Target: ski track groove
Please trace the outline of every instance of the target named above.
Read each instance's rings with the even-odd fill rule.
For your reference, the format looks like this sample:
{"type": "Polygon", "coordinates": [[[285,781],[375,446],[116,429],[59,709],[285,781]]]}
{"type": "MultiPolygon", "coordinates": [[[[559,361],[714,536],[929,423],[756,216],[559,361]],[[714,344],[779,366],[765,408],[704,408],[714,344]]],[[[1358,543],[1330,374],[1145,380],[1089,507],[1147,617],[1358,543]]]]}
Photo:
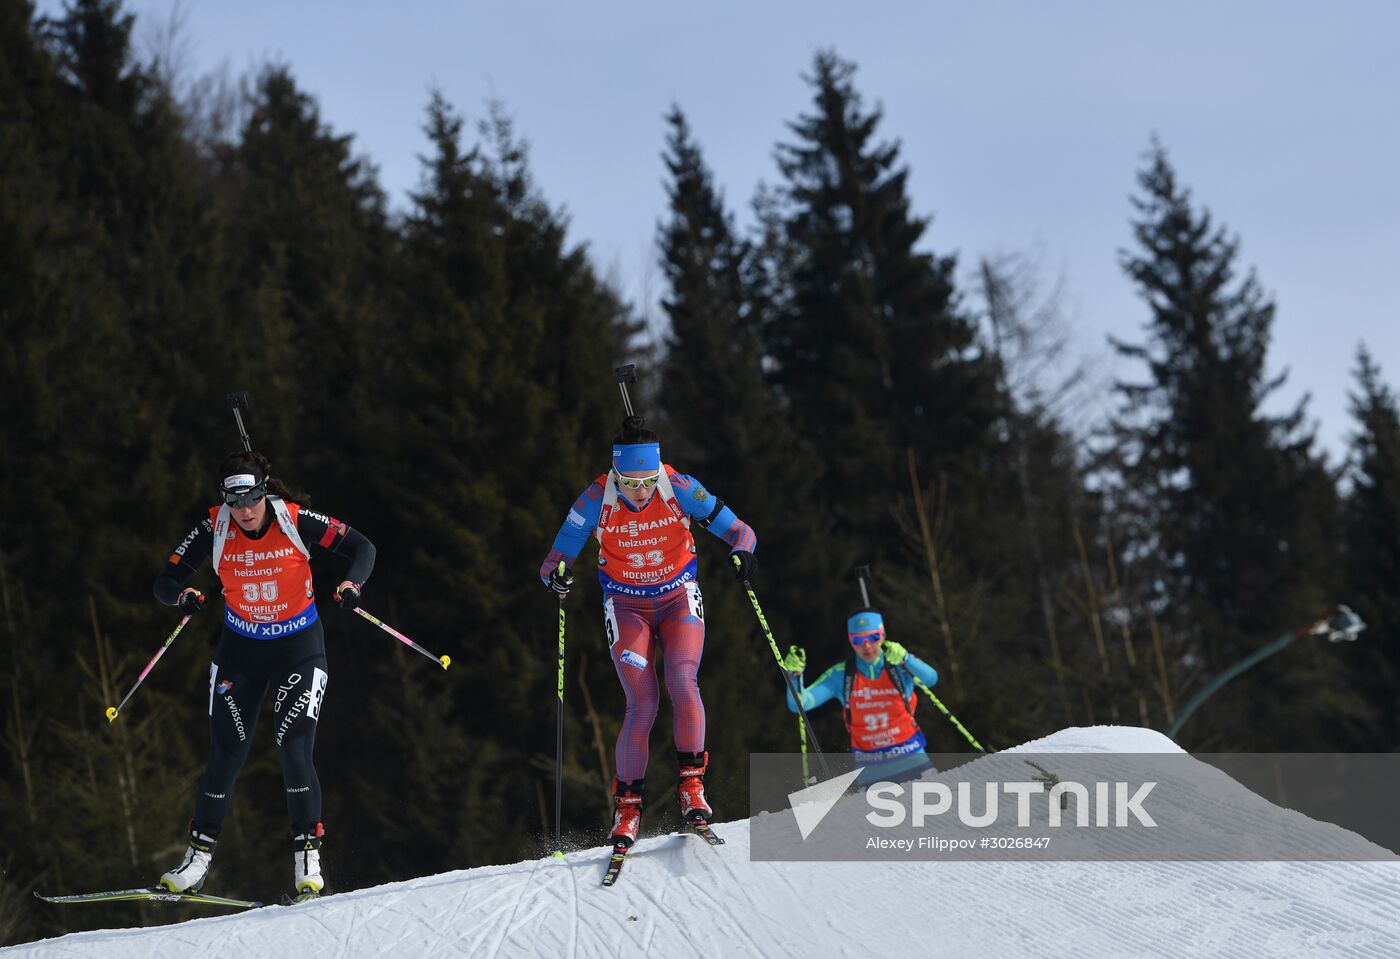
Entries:
{"type": "Polygon", "coordinates": [[[431,919],[420,916],[416,907],[405,910],[391,910],[390,914],[400,919],[406,918],[412,921],[411,925],[400,928],[397,936],[388,948],[383,949],[384,954],[391,955],[403,954],[395,948],[421,930],[422,942],[412,944],[418,948],[409,950],[412,954],[420,949],[427,950],[419,954],[427,956],[438,953],[433,944],[442,942],[445,938],[442,924],[431,919]]]}
{"type": "Polygon", "coordinates": [[[496,959],[500,952],[501,948],[510,935],[512,925],[519,908],[526,898],[523,893],[530,887],[531,881],[538,870],[541,860],[537,859],[520,884],[521,894],[516,896],[512,904],[510,915],[502,926],[501,937],[496,943],[490,954],[490,959],[496,959]]]}
{"type": "Polygon", "coordinates": [[[643,946],[643,955],[650,955],[652,943],[655,939],[657,926],[654,920],[650,920],[647,924],[643,946]]]}
{"type": "MultiPolygon", "coordinates": [[[[682,887],[690,892],[693,899],[700,899],[713,905],[715,914],[722,915],[726,912],[725,903],[712,891],[715,885],[711,877],[706,876],[707,882],[702,883],[694,880],[687,870],[676,874],[676,880],[682,887]]],[[[736,930],[749,950],[741,954],[760,956],[776,955],[772,948],[765,948],[745,927],[745,923],[718,925],[712,924],[712,928],[720,929],[722,938],[729,939],[725,932],[731,929],[736,930]]],[[[702,852],[722,859],[723,853],[718,848],[712,849],[707,846],[702,852]]],[[[686,858],[690,858],[702,850],[691,848],[682,853],[686,858]]],[[[693,843],[704,843],[703,839],[695,837],[693,843]]],[[[682,839],[688,843],[693,841],[683,834],[682,839]]],[[[722,871],[725,864],[721,861],[718,865],[722,871]]],[[[708,952],[704,955],[714,955],[708,952]]]]}
{"type": "MultiPolygon", "coordinates": [[[[344,911],[349,913],[348,920],[339,933],[340,946],[334,959],[349,959],[350,955],[349,951],[350,943],[354,941],[356,928],[361,918],[357,910],[349,909],[337,909],[337,913],[344,911]]],[[[371,907],[366,918],[370,918],[379,912],[371,907]]]]}
{"type": "Polygon", "coordinates": [[[393,914],[392,910],[375,903],[369,903],[363,914],[359,910],[337,903],[337,912],[349,912],[349,920],[346,924],[342,933],[343,946],[335,959],[350,959],[354,955],[350,952],[351,944],[355,941],[357,928],[368,924],[380,915],[393,914]]]}
{"type": "Polygon", "coordinates": [[[578,881],[573,864],[566,858],[560,863],[567,871],[570,880],[573,906],[572,913],[572,920],[570,934],[570,948],[569,953],[570,959],[578,959],[579,920],[580,906],[578,881]]]}
{"type": "MultiPolygon", "coordinates": [[[[465,895],[453,896],[453,907],[452,912],[448,920],[448,925],[456,928],[456,921],[465,905],[468,897],[465,895]]],[[[492,897],[486,897],[488,901],[492,897]]]]}
{"type": "MultiPolygon", "coordinates": [[[[732,923],[725,926],[737,930],[742,938],[753,949],[750,954],[763,956],[784,955],[804,956],[808,952],[805,948],[796,953],[791,951],[790,943],[786,944],[773,935],[772,925],[765,923],[760,927],[768,941],[761,944],[756,936],[749,931],[746,923],[732,923]]],[[[733,856],[738,855],[738,849],[730,850],[727,843],[725,850],[707,848],[694,850],[699,854],[711,854],[717,858],[717,870],[724,874],[726,879],[731,879],[730,888],[743,889],[743,883],[734,870],[733,856]]],[[[715,904],[716,912],[724,916],[728,911],[727,905],[703,883],[687,876],[685,882],[692,889],[700,890],[709,901],[715,904]]],[[[788,883],[782,882],[780,888],[789,893],[794,891],[788,883]]],[[[806,936],[798,936],[798,942],[802,941],[806,936]]],[[[748,862],[746,853],[743,861],[748,862]]]]}
{"type": "MultiPolygon", "coordinates": [[[[801,891],[794,886],[792,878],[795,874],[791,867],[778,868],[779,864],[767,864],[775,867],[770,872],[775,889],[781,889],[791,907],[781,910],[779,914],[770,920],[770,927],[781,922],[788,941],[801,941],[812,938],[831,943],[841,942],[841,956],[867,956],[870,952],[863,945],[853,948],[845,943],[849,929],[839,928],[833,924],[831,914],[823,909],[819,915],[825,926],[825,937],[817,930],[793,925],[789,916],[810,921],[816,918],[802,909],[804,899],[801,891]]],[[[738,879],[738,873],[733,861],[726,864],[730,875],[738,879]]],[[[748,853],[745,849],[743,861],[748,861],[748,853]]]]}
{"type": "Polygon", "coordinates": [[[574,956],[615,955],[618,951],[616,943],[605,938],[605,932],[615,931],[618,925],[613,918],[606,915],[600,904],[598,893],[607,894],[608,890],[592,890],[591,883],[596,882],[606,868],[607,857],[610,853],[610,845],[605,851],[601,848],[594,852],[576,853],[569,863],[576,914],[572,925],[575,930],[574,956]]]}
{"type": "MultiPolygon", "coordinates": [[[[653,909],[647,912],[648,920],[646,931],[648,952],[656,934],[656,916],[665,914],[665,909],[661,897],[661,888],[648,881],[645,873],[639,877],[635,871],[630,874],[632,878],[628,881],[634,884],[624,888],[623,905],[631,901],[633,891],[653,909]]],[[[618,885],[601,891],[611,893],[617,891],[618,885]]],[[[631,862],[629,853],[629,864],[634,870],[638,863],[631,862]]],[[[623,875],[625,878],[628,874],[625,869],[623,875]]],[[[619,885],[624,878],[620,876],[619,885]]]]}
{"type": "MultiPolygon", "coordinates": [[[[340,945],[341,950],[339,954],[343,955],[345,950],[349,945],[349,939],[343,938],[344,934],[328,921],[326,916],[319,914],[321,910],[305,910],[297,915],[290,921],[294,925],[313,925],[319,927],[329,934],[329,938],[340,945]]],[[[319,903],[303,903],[297,905],[298,910],[303,906],[315,906],[319,903]]],[[[190,954],[197,954],[197,950],[192,950],[190,954]]]]}

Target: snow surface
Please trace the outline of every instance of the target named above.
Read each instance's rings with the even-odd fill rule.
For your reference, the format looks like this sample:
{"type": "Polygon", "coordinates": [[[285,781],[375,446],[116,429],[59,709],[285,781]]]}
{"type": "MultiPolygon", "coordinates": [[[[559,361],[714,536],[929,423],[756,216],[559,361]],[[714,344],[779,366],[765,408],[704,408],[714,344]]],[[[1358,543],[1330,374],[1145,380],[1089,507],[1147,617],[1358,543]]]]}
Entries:
{"type": "MultiPolygon", "coordinates": [[[[268,908],[154,928],[84,932],[1,950],[4,959],[78,957],[113,959],[182,959],[209,954],[237,957],[473,956],[494,957],[734,956],[793,957],[1075,957],[1250,957],[1345,956],[1390,959],[1400,958],[1400,863],[1035,862],[749,862],[749,820],[718,825],[728,845],[712,849],[694,836],[672,835],[639,841],[616,887],[599,886],[608,851],[603,848],[505,866],[482,867],[346,893],[289,908],[268,908]]],[[[1071,728],[1018,748],[1022,752],[1176,752],[1178,747],[1156,732],[1124,727],[1071,728]]],[[[1317,824],[1298,816],[1302,829],[1317,824]]]]}

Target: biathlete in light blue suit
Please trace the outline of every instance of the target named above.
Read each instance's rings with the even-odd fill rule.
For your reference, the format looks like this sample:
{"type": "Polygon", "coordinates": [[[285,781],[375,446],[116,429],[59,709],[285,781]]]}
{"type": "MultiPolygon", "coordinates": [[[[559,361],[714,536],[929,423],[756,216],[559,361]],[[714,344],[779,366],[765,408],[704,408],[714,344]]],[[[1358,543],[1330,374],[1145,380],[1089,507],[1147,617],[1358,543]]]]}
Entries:
{"type": "MultiPolygon", "coordinates": [[[[907,780],[927,770],[932,765],[926,753],[926,740],[915,719],[916,696],[914,678],[931,688],[939,681],[936,669],[887,638],[882,614],[867,608],[850,615],[846,625],[852,653],[846,661],[829,667],[810,688],[804,685],[802,678],[806,663],[805,651],[793,645],[783,665],[792,674],[801,693],[803,708],[809,711],[833,699],[841,703],[856,765],[861,768],[860,783],[907,780]]],[[[789,689],[787,696],[788,709],[796,714],[798,707],[789,689]]]]}

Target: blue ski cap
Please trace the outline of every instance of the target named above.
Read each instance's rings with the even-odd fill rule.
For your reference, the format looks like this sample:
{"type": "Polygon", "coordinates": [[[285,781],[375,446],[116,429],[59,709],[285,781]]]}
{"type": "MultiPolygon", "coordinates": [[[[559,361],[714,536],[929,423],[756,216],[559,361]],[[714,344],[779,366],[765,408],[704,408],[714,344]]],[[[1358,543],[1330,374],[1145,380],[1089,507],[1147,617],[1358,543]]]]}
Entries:
{"type": "Polygon", "coordinates": [[[618,473],[647,470],[654,472],[661,470],[661,459],[659,442],[633,444],[614,444],[613,449],[613,467],[618,473]]]}
{"type": "Polygon", "coordinates": [[[871,610],[865,610],[852,614],[847,621],[848,639],[877,633],[882,639],[886,633],[882,615],[878,612],[871,610]]]}

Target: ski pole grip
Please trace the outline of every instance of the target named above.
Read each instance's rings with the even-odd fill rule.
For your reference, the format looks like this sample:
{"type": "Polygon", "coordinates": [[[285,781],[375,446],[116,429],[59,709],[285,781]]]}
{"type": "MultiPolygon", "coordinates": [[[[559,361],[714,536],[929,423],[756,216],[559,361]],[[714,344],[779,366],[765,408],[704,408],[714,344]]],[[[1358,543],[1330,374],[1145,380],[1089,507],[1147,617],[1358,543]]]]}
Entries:
{"type": "Polygon", "coordinates": [[[634,413],[627,385],[629,383],[636,384],[635,364],[626,364],[613,368],[614,378],[618,385],[621,393],[627,415],[631,417],[634,413]]]}
{"type": "Polygon", "coordinates": [[[226,395],[226,402],[235,417],[241,440],[246,452],[252,452],[252,447],[242,417],[242,413],[250,411],[251,407],[248,390],[231,392],[226,395]]]}

